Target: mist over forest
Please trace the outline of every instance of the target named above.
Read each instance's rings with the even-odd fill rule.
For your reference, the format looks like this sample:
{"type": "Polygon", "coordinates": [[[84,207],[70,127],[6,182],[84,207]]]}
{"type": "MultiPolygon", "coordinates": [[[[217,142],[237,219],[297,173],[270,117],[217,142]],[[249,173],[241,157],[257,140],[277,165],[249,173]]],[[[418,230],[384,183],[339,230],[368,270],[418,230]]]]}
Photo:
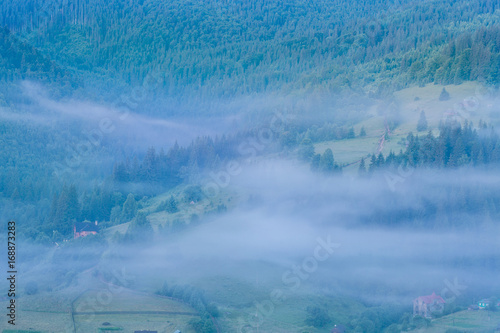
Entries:
{"type": "Polygon", "coordinates": [[[500,328],[500,92],[500,6],[494,1],[286,1],[117,1],[4,0],[0,5],[0,234],[4,282],[0,284],[1,332],[172,332],[176,333],[249,332],[387,332],[497,332],[500,328]]]}

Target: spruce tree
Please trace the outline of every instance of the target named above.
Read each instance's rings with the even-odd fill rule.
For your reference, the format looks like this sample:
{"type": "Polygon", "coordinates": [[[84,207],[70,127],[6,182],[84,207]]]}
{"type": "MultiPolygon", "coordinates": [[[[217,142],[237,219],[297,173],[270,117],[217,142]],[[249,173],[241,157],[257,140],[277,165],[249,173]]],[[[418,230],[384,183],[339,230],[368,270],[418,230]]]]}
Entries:
{"type": "Polygon", "coordinates": [[[449,94],[444,87],[443,88],[439,97],[440,102],[441,101],[445,101],[450,99],[450,95],[449,94]]]}
{"type": "Polygon", "coordinates": [[[426,117],[424,111],[421,111],[419,120],[417,126],[417,131],[422,132],[420,131],[425,131],[428,129],[428,125],[426,117]]]}
{"type": "Polygon", "coordinates": [[[376,168],[376,163],[377,163],[375,155],[376,154],[372,154],[371,157],[369,168],[369,172],[370,174],[373,173],[373,172],[376,168]]]}
{"type": "Polygon", "coordinates": [[[129,194],[128,194],[127,198],[123,205],[122,212],[121,221],[128,221],[132,219],[137,213],[137,203],[132,193],[131,193],[129,194]]]}
{"type": "Polygon", "coordinates": [[[312,159],[311,162],[311,170],[314,171],[318,171],[320,167],[321,154],[315,154],[312,159]]]}
{"type": "Polygon", "coordinates": [[[334,163],[334,159],[332,150],[329,148],[325,150],[325,151],[321,156],[320,163],[319,167],[321,171],[325,173],[329,173],[333,172],[335,167],[334,163]]]}
{"type": "Polygon", "coordinates": [[[347,139],[350,139],[355,138],[355,134],[354,129],[355,128],[351,127],[348,132],[347,135],[347,139]]]}
{"type": "Polygon", "coordinates": [[[304,138],[299,147],[298,152],[299,158],[305,161],[310,161],[314,155],[315,151],[314,152],[314,147],[311,140],[308,138],[304,138]]]}
{"type": "Polygon", "coordinates": [[[384,166],[385,162],[385,160],[383,154],[380,152],[377,158],[376,163],[377,167],[381,167],[384,166]]]}
{"type": "Polygon", "coordinates": [[[365,176],[367,172],[366,170],[365,161],[364,157],[363,157],[360,162],[359,168],[358,170],[358,174],[360,177],[364,177],[365,176]]]}

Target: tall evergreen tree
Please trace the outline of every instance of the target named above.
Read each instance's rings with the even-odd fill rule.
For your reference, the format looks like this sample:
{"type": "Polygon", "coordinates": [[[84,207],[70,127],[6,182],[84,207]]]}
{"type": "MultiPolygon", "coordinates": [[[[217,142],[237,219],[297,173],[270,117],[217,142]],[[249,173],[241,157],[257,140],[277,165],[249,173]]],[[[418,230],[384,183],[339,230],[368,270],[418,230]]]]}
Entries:
{"type": "Polygon", "coordinates": [[[350,127],[347,134],[347,139],[351,139],[355,138],[355,134],[354,129],[353,127],[350,127]]]}
{"type": "Polygon", "coordinates": [[[447,90],[443,87],[443,88],[440,94],[439,99],[441,101],[445,101],[450,99],[450,96],[447,90]]]}
{"type": "Polygon", "coordinates": [[[417,124],[417,131],[422,132],[420,131],[425,131],[428,129],[428,125],[427,120],[425,114],[426,113],[422,110],[420,114],[420,116],[419,120],[417,124]]]}
{"type": "Polygon", "coordinates": [[[121,220],[124,221],[128,221],[135,217],[137,213],[137,203],[132,193],[131,193],[129,194],[128,194],[127,198],[123,205],[122,211],[122,215],[121,220]]]}
{"type": "Polygon", "coordinates": [[[369,172],[370,174],[374,172],[377,166],[377,164],[376,166],[377,162],[376,159],[375,154],[372,154],[371,156],[369,168],[369,172]]]}
{"type": "Polygon", "coordinates": [[[320,168],[321,155],[319,154],[315,154],[312,159],[311,162],[311,170],[314,171],[318,171],[320,168]]]}
{"type": "Polygon", "coordinates": [[[358,175],[361,177],[365,177],[367,172],[365,164],[365,160],[364,157],[362,157],[360,163],[358,170],[358,175]]]}
{"type": "Polygon", "coordinates": [[[320,171],[324,172],[325,173],[331,173],[333,172],[335,167],[334,163],[334,159],[332,150],[328,147],[323,154],[321,156],[319,167],[320,171]]]}
{"type": "Polygon", "coordinates": [[[314,155],[315,151],[314,152],[314,147],[310,138],[304,138],[299,147],[298,152],[299,158],[305,161],[310,161],[314,155]]]}

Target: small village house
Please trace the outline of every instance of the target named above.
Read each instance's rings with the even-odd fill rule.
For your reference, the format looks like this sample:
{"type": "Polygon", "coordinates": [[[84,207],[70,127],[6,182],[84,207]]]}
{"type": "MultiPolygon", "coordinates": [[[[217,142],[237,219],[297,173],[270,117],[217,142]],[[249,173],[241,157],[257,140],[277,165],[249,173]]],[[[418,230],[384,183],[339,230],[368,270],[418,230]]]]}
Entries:
{"type": "Polygon", "coordinates": [[[432,295],[424,296],[420,296],[413,301],[413,315],[415,316],[419,315],[426,318],[430,318],[434,312],[442,312],[444,309],[445,300],[442,297],[437,295],[433,291],[432,295]]]}
{"type": "Polygon", "coordinates": [[[73,229],[74,233],[74,239],[76,239],[80,237],[84,237],[91,234],[97,234],[99,230],[97,221],[94,222],[96,223],[93,223],[87,220],[86,220],[82,222],[76,222],[73,229]]]}
{"type": "Polygon", "coordinates": [[[478,304],[479,309],[486,309],[490,304],[490,300],[486,299],[483,299],[479,301],[478,304]]]}

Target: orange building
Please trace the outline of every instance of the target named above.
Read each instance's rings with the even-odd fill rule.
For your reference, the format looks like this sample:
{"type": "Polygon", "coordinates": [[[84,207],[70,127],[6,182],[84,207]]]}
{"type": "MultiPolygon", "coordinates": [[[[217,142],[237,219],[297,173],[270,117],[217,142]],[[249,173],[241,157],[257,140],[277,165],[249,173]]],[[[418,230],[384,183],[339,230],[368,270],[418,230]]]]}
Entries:
{"type": "Polygon", "coordinates": [[[97,221],[94,222],[96,223],[91,223],[90,221],[86,220],[82,222],[76,222],[74,226],[74,239],[81,237],[84,237],[90,234],[97,234],[99,230],[97,221]]]}

